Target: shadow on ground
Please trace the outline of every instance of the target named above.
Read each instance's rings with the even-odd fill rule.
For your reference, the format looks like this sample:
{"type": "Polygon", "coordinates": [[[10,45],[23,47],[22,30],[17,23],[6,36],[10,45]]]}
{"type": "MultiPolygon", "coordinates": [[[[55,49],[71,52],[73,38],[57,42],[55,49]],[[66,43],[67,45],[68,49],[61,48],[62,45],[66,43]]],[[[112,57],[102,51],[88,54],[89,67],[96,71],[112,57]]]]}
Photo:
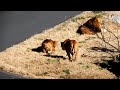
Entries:
{"type": "Polygon", "coordinates": [[[42,47],[43,46],[38,46],[40,47],[34,48],[33,47],[32,51],[37,52],[43,52],[42,47]]]}
{"type": "MultiPolygon", "coordinates": [[[[44,56],[48,57],[57,58],[67,59],[65,57],[57,55],[53,55],[48,54],[44,55],[44,56]]],[[[40,53],[38,52],[43,52],[42,47],[43,46],[40,46],[36,48],[31,49],[33,50],[32,51],[36,52],[40,53]]]]}
{"type": "Polygon", "coordinates": [[[49,55],[43,55],[47,57],[58,58],[67,59],[65,57],[56,55],[51,55],[47,54],[49,55]]]}
{"type": "Polygon", "coordinates": [[[114,50],[101,47],[92,47],[91,50],[93,50],[101,52],[117,52],[115,51],[114,50]]]}
{"type": "MultiPolygon", "coordinates": [[[[117,78],[120,78],[120,69],[119,68],[120,68],[120,60],[119,59],[120,59],[120,57],[117,57],[117,62],[115,58],[116,56],[112,57],[110,60],[105,60],[105,58],[107,57],[108,58],[107,56],[106,57],[105,56],[101,58],[104,58],[104,59],[102,59],[102,62],[93,63],[105,69],[106,69],[116,75],[117,78]]],[[[99,52],[106,52],[107,54],[108,52],[117,52],[113,50],[107,49],[108,48],[92,47],[91,50],[94,50],[99,52]]],[[[109,58],[110,58],[110,57],[109,58]]]]}
{"type": "Polygon", "coordinates": [[[112,60],[105,60],[105,62],[99,63],[94,63],[97,65],[108,70],[114,74],[115,74],[117,78],[120,78],[120,68],[119,70],[120,66],[120,62],[115,62],[112,60]]]}

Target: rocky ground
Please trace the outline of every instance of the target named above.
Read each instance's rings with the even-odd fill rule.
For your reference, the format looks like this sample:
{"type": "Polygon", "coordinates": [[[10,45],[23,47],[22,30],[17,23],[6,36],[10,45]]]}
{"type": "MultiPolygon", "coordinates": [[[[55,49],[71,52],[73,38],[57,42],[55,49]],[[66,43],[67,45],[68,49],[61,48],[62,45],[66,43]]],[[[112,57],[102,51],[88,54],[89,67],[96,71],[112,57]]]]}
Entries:
{"type": "MultiPolygon", "coordinates": [[[[106,44],[95,35],[81,35],[77,33],[76,32],[79,26],[81,25],[91,18],[95,16],[99,17],[101,25],[102,31],[106,40],[110,42],[109,43],[118,48],[118,44],[117,43],[119,39],[120,31],[119,32],[120,26],[118,22],[113,22],[110,18],[115,15],[119,16],[120,12],[118,11],[105,11],[101,12],[95,11],[97,12],[90,11],[86,11],[82,13],[58,25],[54,26],[54,27],[43,31],[42,33],[36,34],[32,36],[24,41],[9,48],[8,48],[2,52],[0,52],[0,69],[9,72],[21,75],[27,78],[58,79],[114,79],[119,78],[119,71],[114,70],[113,67],[107,64],[105,64],[109,66],[109,69],[107,66],[101,66],[103,65],[107,62],[112,61],[112,55],[114,55],[118,54],[117,50],[114,48],[106,44]],[[66,55],[66,52],[61,49],[60,42],[61,42],[68,38],[73,39],[75,39],[79,44],[79,49],[78,58],[76,62],[69,62],[69,61],[66,55]],[[57,45],[56,50],[51,56],[47,56],[46,54],[41,52],[33,51],[33,49],[38,48],[41,44],[43,40],[48,39],[52,39],[56,41],[57,41],[57,45]],[[118,38],[118,39],[112,34],[107,31],[110,31],[115,34],[118,38]]],[[[116,62],[115,65],[116,67],[119,63],[116,66],[116,62]]],[[[100,35],[100,33],[97,34],[100,35]]]]}

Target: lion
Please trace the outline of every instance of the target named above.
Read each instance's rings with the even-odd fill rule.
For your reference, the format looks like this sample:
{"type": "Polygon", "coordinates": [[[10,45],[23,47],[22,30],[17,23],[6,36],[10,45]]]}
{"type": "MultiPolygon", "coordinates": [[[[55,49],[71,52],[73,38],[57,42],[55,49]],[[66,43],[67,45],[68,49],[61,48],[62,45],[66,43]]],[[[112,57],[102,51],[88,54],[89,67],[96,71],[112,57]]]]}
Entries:
{"type": "Polygon", "coordinates": [[[92,17],[94,18],[89,19],[84,25],[92,30],[93,30],[94,33],[101,32],[99,19],[96,17],[92,17]]]}
{"type": "Polygon", "coordinates": [[[49,54],[55,52],[56,44],[57,42],[50,39],[45,39],[42,43],[42,50],[44,53],[48,53],[49,54]]]}
{"type": "Polygon", "coordinates": [[[78,27],[77,33],[84,34],[94,35],[95,34],[101,32],[101,27],[100,29],[101,25],[98,18],[96,17],[92,17],[94,18],[89,19],[87,22],[82,25],[78,27]]]}
{"type": "Polygon", "coordinates": [[[61,44],[62,50],[66,50],[67,56],[68,56],[70,61],[74,61],[72,60],[76,61],[78,52],[78,42],[75,40],[66,39],[63,43],[62,41],[61,44]]]}

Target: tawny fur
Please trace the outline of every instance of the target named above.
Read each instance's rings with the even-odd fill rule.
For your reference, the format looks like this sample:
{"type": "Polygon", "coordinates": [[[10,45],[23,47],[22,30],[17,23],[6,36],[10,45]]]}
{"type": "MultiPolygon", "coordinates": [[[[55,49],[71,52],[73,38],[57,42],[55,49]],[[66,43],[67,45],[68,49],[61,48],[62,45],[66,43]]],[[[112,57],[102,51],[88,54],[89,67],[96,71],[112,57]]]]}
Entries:
{"type": "Polygon", "coordinates": [[[42,49],[44,53],[51,53],[55,52],[56,45],[56,41],[54,41],[50,39],[47,39],[43,41],[42,44],[42,49]]]}
{"type": "Polygon", "coordinates": [[[78,49],[78,44],[76,40],[73,40],[67,39],[63,42],[61,42],[61,46],[62,50],[65,50],[68,56],[70,61],[73,61],[73,59],[76,60],[77,59],[78,49]]]}
{"type": "Polygon", "coordinates": [[[79,27],[77,31],[77,33],[84,34],[95,34],[99,32],[101,32],[100,23],[98,18],[96,17],[92,17],[94,18],[89,19],[87,22],[80,26],[79,27]]]}

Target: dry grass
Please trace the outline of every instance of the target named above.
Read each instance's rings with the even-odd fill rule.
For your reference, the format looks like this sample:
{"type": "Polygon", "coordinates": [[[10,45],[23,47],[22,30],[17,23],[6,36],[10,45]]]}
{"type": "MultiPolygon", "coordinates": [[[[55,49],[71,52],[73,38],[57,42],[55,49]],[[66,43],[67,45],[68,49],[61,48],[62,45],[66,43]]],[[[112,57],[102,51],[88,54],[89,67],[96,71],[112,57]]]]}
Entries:
{"type": "Polygon", "coordinates": [[[91,50],[91,47],[99,47],[101,41],[94,35],[80,35],[75,32],[78,28],[78,26],[84,23],[89,19],[97,14],[97,15],[101,16],[101,20],[105,20],[107,23],[106,22],[106,27],[110,30],[112,29],[115,33],[115,29],[119,29],[120,27],[116,26],[116,24],[112,23],[107,19],[109,15],[113,14],[114,13],[115,15],[115,12],[110,12],[94,13],[91,11],[86,11],[56,26],[47,30],[45,30],[41,33],[32,36],[26,40],[25,41],[6,49],[5,51],[1,52],[0,53],[0,69],[5,70],[12,73],[19,74],[27,78],[33,78],[52,79],[113,79],[117,77],[111,72],[106,69],[102,68],[101,67],[94,64],[97,61],[101,62],[103,58],[110,57],[110,55],[104,52],[99,52],[91,50]],[[66,52],[61,49],[60,42],[68,38],[78,40],[79,44],[79,49],[78,60],[75,62],[69,62],[67,57],[66,57],[66,52]],[[56,52],[50,57],[44,56],[47,54],[40,52],[40,53],[32,51],[33,48],[36,48],[40,46],[43,40],[49,38],[57,41],[57,43],[56,52]],[[59,56],[63,56],[67,59],[64,59],[59,56]],[[54,56],[58,56],[59,57],[54,57],[54,56]]]}

